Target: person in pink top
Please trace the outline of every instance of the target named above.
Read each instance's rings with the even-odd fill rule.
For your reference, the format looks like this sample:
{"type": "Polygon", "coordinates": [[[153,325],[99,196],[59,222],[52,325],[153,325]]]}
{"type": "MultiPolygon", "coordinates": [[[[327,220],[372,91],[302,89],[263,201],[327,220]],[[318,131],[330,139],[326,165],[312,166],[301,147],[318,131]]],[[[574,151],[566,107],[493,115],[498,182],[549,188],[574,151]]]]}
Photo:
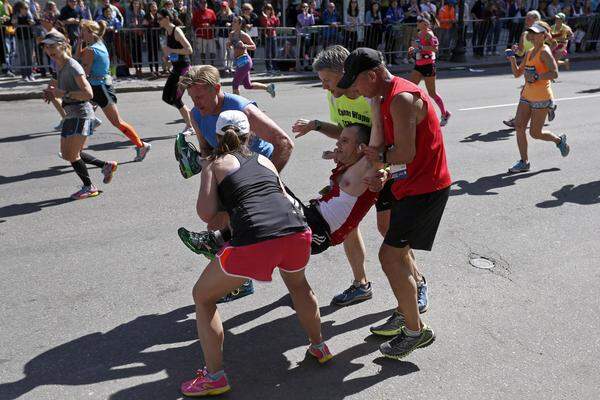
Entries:
{"type": "Polygon", "coordinates": [[[414,39],[413,44],[409,49],[409,56],[415,58],[415,66],[409,78],[410,81],[417,85],[424,79],[428,95],[433,99],[440,109],[441,113],[440,124],[442,127],[446,125],[451,115],[446,109],[442,99],[436,91],[436,71],[435,66],[436,54],[438,50],[438,40],[431,28],[438,25],[438,21],[434,15],[424,12],[417,19],[417,26],[418,30],[417,37],[414,39]]]}

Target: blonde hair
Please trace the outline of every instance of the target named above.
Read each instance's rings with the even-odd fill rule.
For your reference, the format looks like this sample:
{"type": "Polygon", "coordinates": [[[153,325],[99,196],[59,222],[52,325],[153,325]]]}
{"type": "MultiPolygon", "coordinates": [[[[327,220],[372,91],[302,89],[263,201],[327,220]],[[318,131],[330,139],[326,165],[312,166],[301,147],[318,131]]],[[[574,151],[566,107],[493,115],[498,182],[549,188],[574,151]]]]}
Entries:
{"type": "Polygon", "coordinates": [[[232,153],[237,151],[245,155],[251,154],[247,147],[247,143],[249,134],[240,135],[233,127],[230,127],[224,131],[224,135],[217,134],[217,147],[213,151],[211,158],[213,160],[223,155],[232,153]]]}
{"type": "Polygon", "coordinates": [[[91,32],[96,42],[101,41],[106,29],[107,25],[105,21],[103,20],[97,22],[89,20],[84,20],[81,24],[81,26],[91,32]]]}
{"type": "Polygon", "coordinates": [[[196,84],[204,84],[209,86],[215,88],[220,84],[220,75],[218,69],[211,65],[200,65],[190,67],[187,73],[180,77],[179,86],[181,90],[185,90],[192,86],[196,84]]]}

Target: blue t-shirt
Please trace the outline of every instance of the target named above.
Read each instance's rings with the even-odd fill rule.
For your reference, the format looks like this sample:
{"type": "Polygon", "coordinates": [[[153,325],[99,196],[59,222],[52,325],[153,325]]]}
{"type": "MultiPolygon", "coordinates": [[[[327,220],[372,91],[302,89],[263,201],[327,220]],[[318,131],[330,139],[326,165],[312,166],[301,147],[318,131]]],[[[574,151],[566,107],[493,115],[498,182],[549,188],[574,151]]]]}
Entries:
{"type": "MultiPolygon", "coordinates": [[[[216,135],[216,123],[219,115],[202,115],[195,106],[192,110],[192,116],[200,129],[203,136],[210,146],[214,148],[218,146],[216,135]]],[[[229,110],[234,110],[243,111],[250,103],[256,106],[256,102],[234,94],[225,93],[221,112],[229,110]]],[[[256,135],[252,135],[248,146],[251,151],[258,153],[270,159],[273,152],[273,145],[263,140],[256,135]]]]}

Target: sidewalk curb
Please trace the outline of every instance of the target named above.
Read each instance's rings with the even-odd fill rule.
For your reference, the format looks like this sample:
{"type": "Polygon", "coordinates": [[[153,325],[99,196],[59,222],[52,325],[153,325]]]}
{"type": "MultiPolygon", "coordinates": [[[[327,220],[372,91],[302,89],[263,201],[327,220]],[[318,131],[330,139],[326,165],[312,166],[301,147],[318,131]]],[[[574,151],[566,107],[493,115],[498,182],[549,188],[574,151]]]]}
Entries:
{"type": "MultiPolygon", "coordinates": [[[[276,76],[257,76],[252,79],[255,82],[276,82],[311,81],[318,81],[317,75],[312,72],[305,72],[276,76]]],[[[460,70],[467,70],[470,68],[493,68],[497,67],[508,66],[507,61],[492,61],[490,62],[458,63],[455,65],[447,64],[445,61],[443,65],[436,66],[437,71],[460,70]]],[[[39,91],[18,91],[7,93],[0,92],[0,101],[14,101],[34,99],[43,99],[41,88],[39,91]]],[[[150,92],[153,91],[162,91],[164,86],[164,81],[160,81],[160,83],[141,86],[128,86],[122,87],[116,86],[114,90],[118,93],[150,92]]],[[[576,62],[600,60],[600,55],[592,55],[590,56],[580,56],[571,58],[571,62],[576,62]]],[[[403,73],[412,71],[412,65],[398,66],[389,69],[394,73],[403,73]]],[[[222,80],[222,86],[231,86],[232,82],[232,78],[227,77],[222,80]]]]}

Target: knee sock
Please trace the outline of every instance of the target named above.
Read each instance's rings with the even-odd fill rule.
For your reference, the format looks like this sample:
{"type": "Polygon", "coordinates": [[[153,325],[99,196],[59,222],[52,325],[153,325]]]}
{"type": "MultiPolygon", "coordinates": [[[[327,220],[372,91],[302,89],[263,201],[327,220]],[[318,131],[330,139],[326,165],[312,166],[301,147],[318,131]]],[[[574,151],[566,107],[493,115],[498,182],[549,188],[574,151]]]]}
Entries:
{"type": "Polygon", "coordinates": [[[93,165],[98,167],[103,168],[105,164],[105,162],[96,158],[90,154],[84,152],[80,152],[80,156],[84,163],[93,165]]]}
{"type": "Polygon", "coordinates": [[[78,161],[71,162],[71,164],[78,175],[82,181],[84,186],[90,186],[92,185],[85,162],[81,159],[76,160],[78,161]]]}
{"type": "Polygon", "coordinates": [[[125,134],[134,145],[139,148],[143,146],[143,144],[137,133],[133,127],[124,121],[118,128],[123,134],[125,134]]]}
{"type": "Polygon", "coordinates": [[[445,115],[447,111],[446,111],[444,103],[442,99],[439,95],[440,94],[436,94],[433,98],[436,103],[440,109],[442,115],[445,115]]]}

